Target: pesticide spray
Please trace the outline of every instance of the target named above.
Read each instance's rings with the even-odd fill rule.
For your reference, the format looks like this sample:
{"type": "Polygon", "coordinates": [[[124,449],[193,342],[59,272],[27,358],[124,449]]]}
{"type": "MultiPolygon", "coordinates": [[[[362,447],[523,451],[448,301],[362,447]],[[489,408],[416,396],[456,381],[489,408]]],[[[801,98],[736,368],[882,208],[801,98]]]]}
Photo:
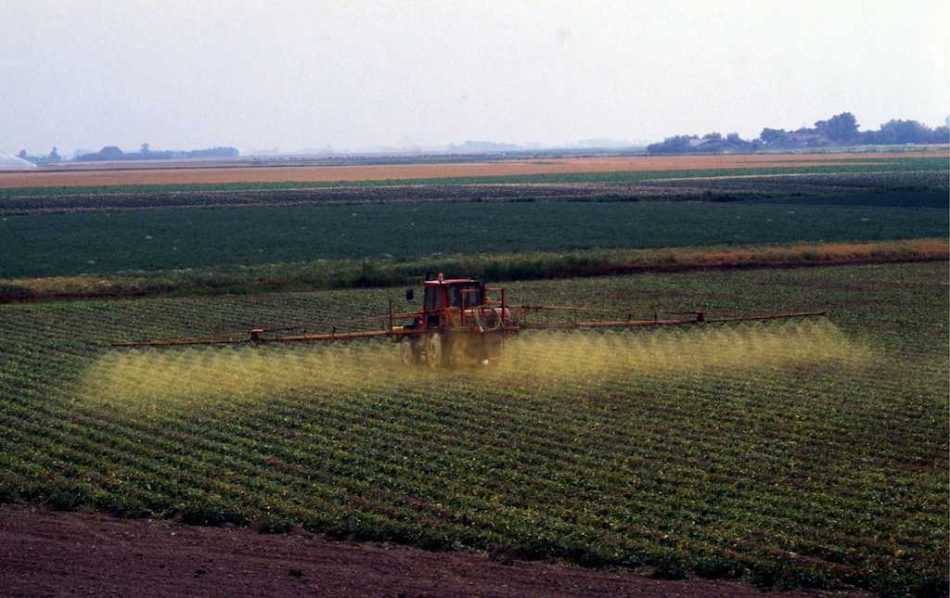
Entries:
{"type": "Polygon", "coordinates": [[[551,388],[573,385],[579,380],[607,379],[638,374],[669,375],[714,372],[740,374],[746,370],[811,367],[855,367],[869,360],[870,349],[852,340],[828,320],[800,322],[756,323],[688,329],[660,329],[652,331],[546,331],[520,335],[507,342],[503,359],[498,364],[432,371],[404,366],[391,342],[368,341],[315,346],[209,347],[109,351],[96,360],[84,374],[79,395],[81,401],[116,408],[152,411],[270,400],[289,394],[341,399],[353,392],[372,388],[428,385],[436,393],[440,377],[469,379],[483,387],[504,387],[526,383],[551,388]]]}

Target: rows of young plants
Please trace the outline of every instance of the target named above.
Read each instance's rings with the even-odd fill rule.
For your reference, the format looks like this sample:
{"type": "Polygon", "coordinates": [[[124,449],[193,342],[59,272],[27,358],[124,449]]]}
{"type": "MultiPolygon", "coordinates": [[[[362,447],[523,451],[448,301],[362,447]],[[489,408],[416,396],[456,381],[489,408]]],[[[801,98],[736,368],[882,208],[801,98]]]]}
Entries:
{"type": "Polygon", "coordinates": [[[922,264],[564,280],[508,285],[515,302],[640,310],[705,308],[710,314],[830,308],[828,320],[688,332],[529,335],[510,346],[509,360],[496,369],[423,372],[402,369],[391,344],[117,352],[104,342],[240,332],[254,325],[330,324],[385,311],[389,291],[377,290],[100,302],[71,302],[0,306],[0,497],[47,502],[60,509],[85,505],[121,514],[174,516],[191,523],[232,522],[274,532],[298,526],[329,535],[403,542],[431,548],[471,548],[532,556],[554,556],[591,566],[649,567],[658,575],[746,576],[763,585],[857,586],[884,592],[939,591],[946,581],[948,524],[946,519],[948,395],[946,264],[922,264]]]}
{"type": "Polygon", "coordinates": [[[949,220],[945,207],[852,205],[674,202],[620,203],[560,202],[532,203],[444,203],[283,206],[206,209],[194,208],[40,214],[0,217],[0,278],[13,278],[164,270],[245,266],[268,263],[353,259],[387,263],[448,255],[459,255],[723,245],[739,245],[842,241],[876,241],[946,236],[949,220]]]}

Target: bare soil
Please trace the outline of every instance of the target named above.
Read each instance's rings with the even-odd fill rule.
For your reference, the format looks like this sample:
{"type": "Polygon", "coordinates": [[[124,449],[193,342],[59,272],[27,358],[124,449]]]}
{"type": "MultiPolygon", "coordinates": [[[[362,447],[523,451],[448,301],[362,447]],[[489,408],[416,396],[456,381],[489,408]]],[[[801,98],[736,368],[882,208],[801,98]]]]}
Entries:
{"type": "Polygon", "coordinates": [[[704,169],[767,168],[798,166],[857,164],[841,160],[876,160],[888,158],[941,157],[946,154],[942,150],[892,153],[773,154],[753,155],[651,156],[564,158],[537,160],[501,160],[440,163],[266,166],[236,165],[204,165],[197,167],[171,164],[164,168],[154,166],[137,168],[119,167],[105,162],[99,168],[69,169],[43,169],[0,173],[0,188],[172,184],[270,183],[282,182],[318,183],[356,181],[576,173],[596,173],[704,169]]]}
{"type": "MultiPolygon", "coordinates": [[[[53,595],[110,596],[147,595],[151,596],[380,595],[431,596],[483,595],[502,596],[644,595],[681,596],[750,596],[764,593],[755,587],[738,582],[711,580],[659,580],[638,573],[601,571],[571,567],[555,562],[498,561],[469,551],[431,552],[412,547],[330,540],[300,531],[279,535],[264,535],[248,529],[183,526],[169,521],[119,519],[86,512],[61,513],[19,504],[0,507],[0,594],[7,596],[46,596],[53,595]]],[[[787,592],[782,596],[823,595],[815,592],[787,592]]]]}

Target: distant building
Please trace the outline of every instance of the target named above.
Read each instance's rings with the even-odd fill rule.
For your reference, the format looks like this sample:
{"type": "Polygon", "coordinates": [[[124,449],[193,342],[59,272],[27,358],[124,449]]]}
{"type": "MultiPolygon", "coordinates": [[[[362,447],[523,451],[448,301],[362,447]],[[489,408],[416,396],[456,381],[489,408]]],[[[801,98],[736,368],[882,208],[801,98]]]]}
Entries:
{"type": "Polygon", "coordinates": [[[793,149],[823,147],[833,145],[833,143],[829,137],[823,133],[813,130],[806,129],[786,133],[780,145],[782,148],[793,149]]]}

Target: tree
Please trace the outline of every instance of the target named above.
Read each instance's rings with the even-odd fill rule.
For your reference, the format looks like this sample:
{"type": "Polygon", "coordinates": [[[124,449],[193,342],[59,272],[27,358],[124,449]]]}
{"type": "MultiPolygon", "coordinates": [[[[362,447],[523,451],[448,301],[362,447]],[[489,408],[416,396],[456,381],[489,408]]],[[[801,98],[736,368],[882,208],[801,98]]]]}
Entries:
{"type": "Polygon", "coordinates": [[[898,120],[889,121],[881,126],[880,130],[886,142],[902,144],[907,143],[924,143],[930,140],[931,132],[929,128],[914,120],[898,120]]]}
{"type": "Polygon", "coordinates": [[[123,159],[124,153],[121,149],[116,146],[107,146],[102,148],[98,154],[99,159],[104,160],[119,160],[123,159]]]}
{"type": "Polygon", "coordinates": [[[647,147],[647,152],[651,154],[662,153],[683,153],[688,151],[691,142],[698,138],[693,135],[680,135],[667,138],[662,142],[651,144],[647,147]]]}
{"type": "Polygon", "coordinates": [[[830,118],[826,121],[820,120],[815,123],[815,129],[819,132],[823,133],[831,140],[837,142],[847,142],[852,141],[858,138],[858,124],[854,115],[849,112],[844,112],[830,118]]]}
{"type": "Polygon", "coordinates": [[[61,161],[61,157],[58,153],[58,148],[54,146],[46,158],[47,162],[57,162],[61,161]]]}
{"type": "Polygon", "coordinates": [[[783,129],[764,128],[760,134],[759,139],[766,144],[772,144],[784,142],[787,132],[783,129]]]}
{"type": "Polygon", "coordinates": [[[26,150],[25,149],[21,149],[21,151],[17,154],[17,158],[18,157],[25,160],[28,159],[28,154],[26,150]]]}
{"type": "Polygon", "coordinates": [[[151,153],[150,147],[150,143],[142,143],[140,149],[140,153],[144,155],[147,155],[151,153]]]}

